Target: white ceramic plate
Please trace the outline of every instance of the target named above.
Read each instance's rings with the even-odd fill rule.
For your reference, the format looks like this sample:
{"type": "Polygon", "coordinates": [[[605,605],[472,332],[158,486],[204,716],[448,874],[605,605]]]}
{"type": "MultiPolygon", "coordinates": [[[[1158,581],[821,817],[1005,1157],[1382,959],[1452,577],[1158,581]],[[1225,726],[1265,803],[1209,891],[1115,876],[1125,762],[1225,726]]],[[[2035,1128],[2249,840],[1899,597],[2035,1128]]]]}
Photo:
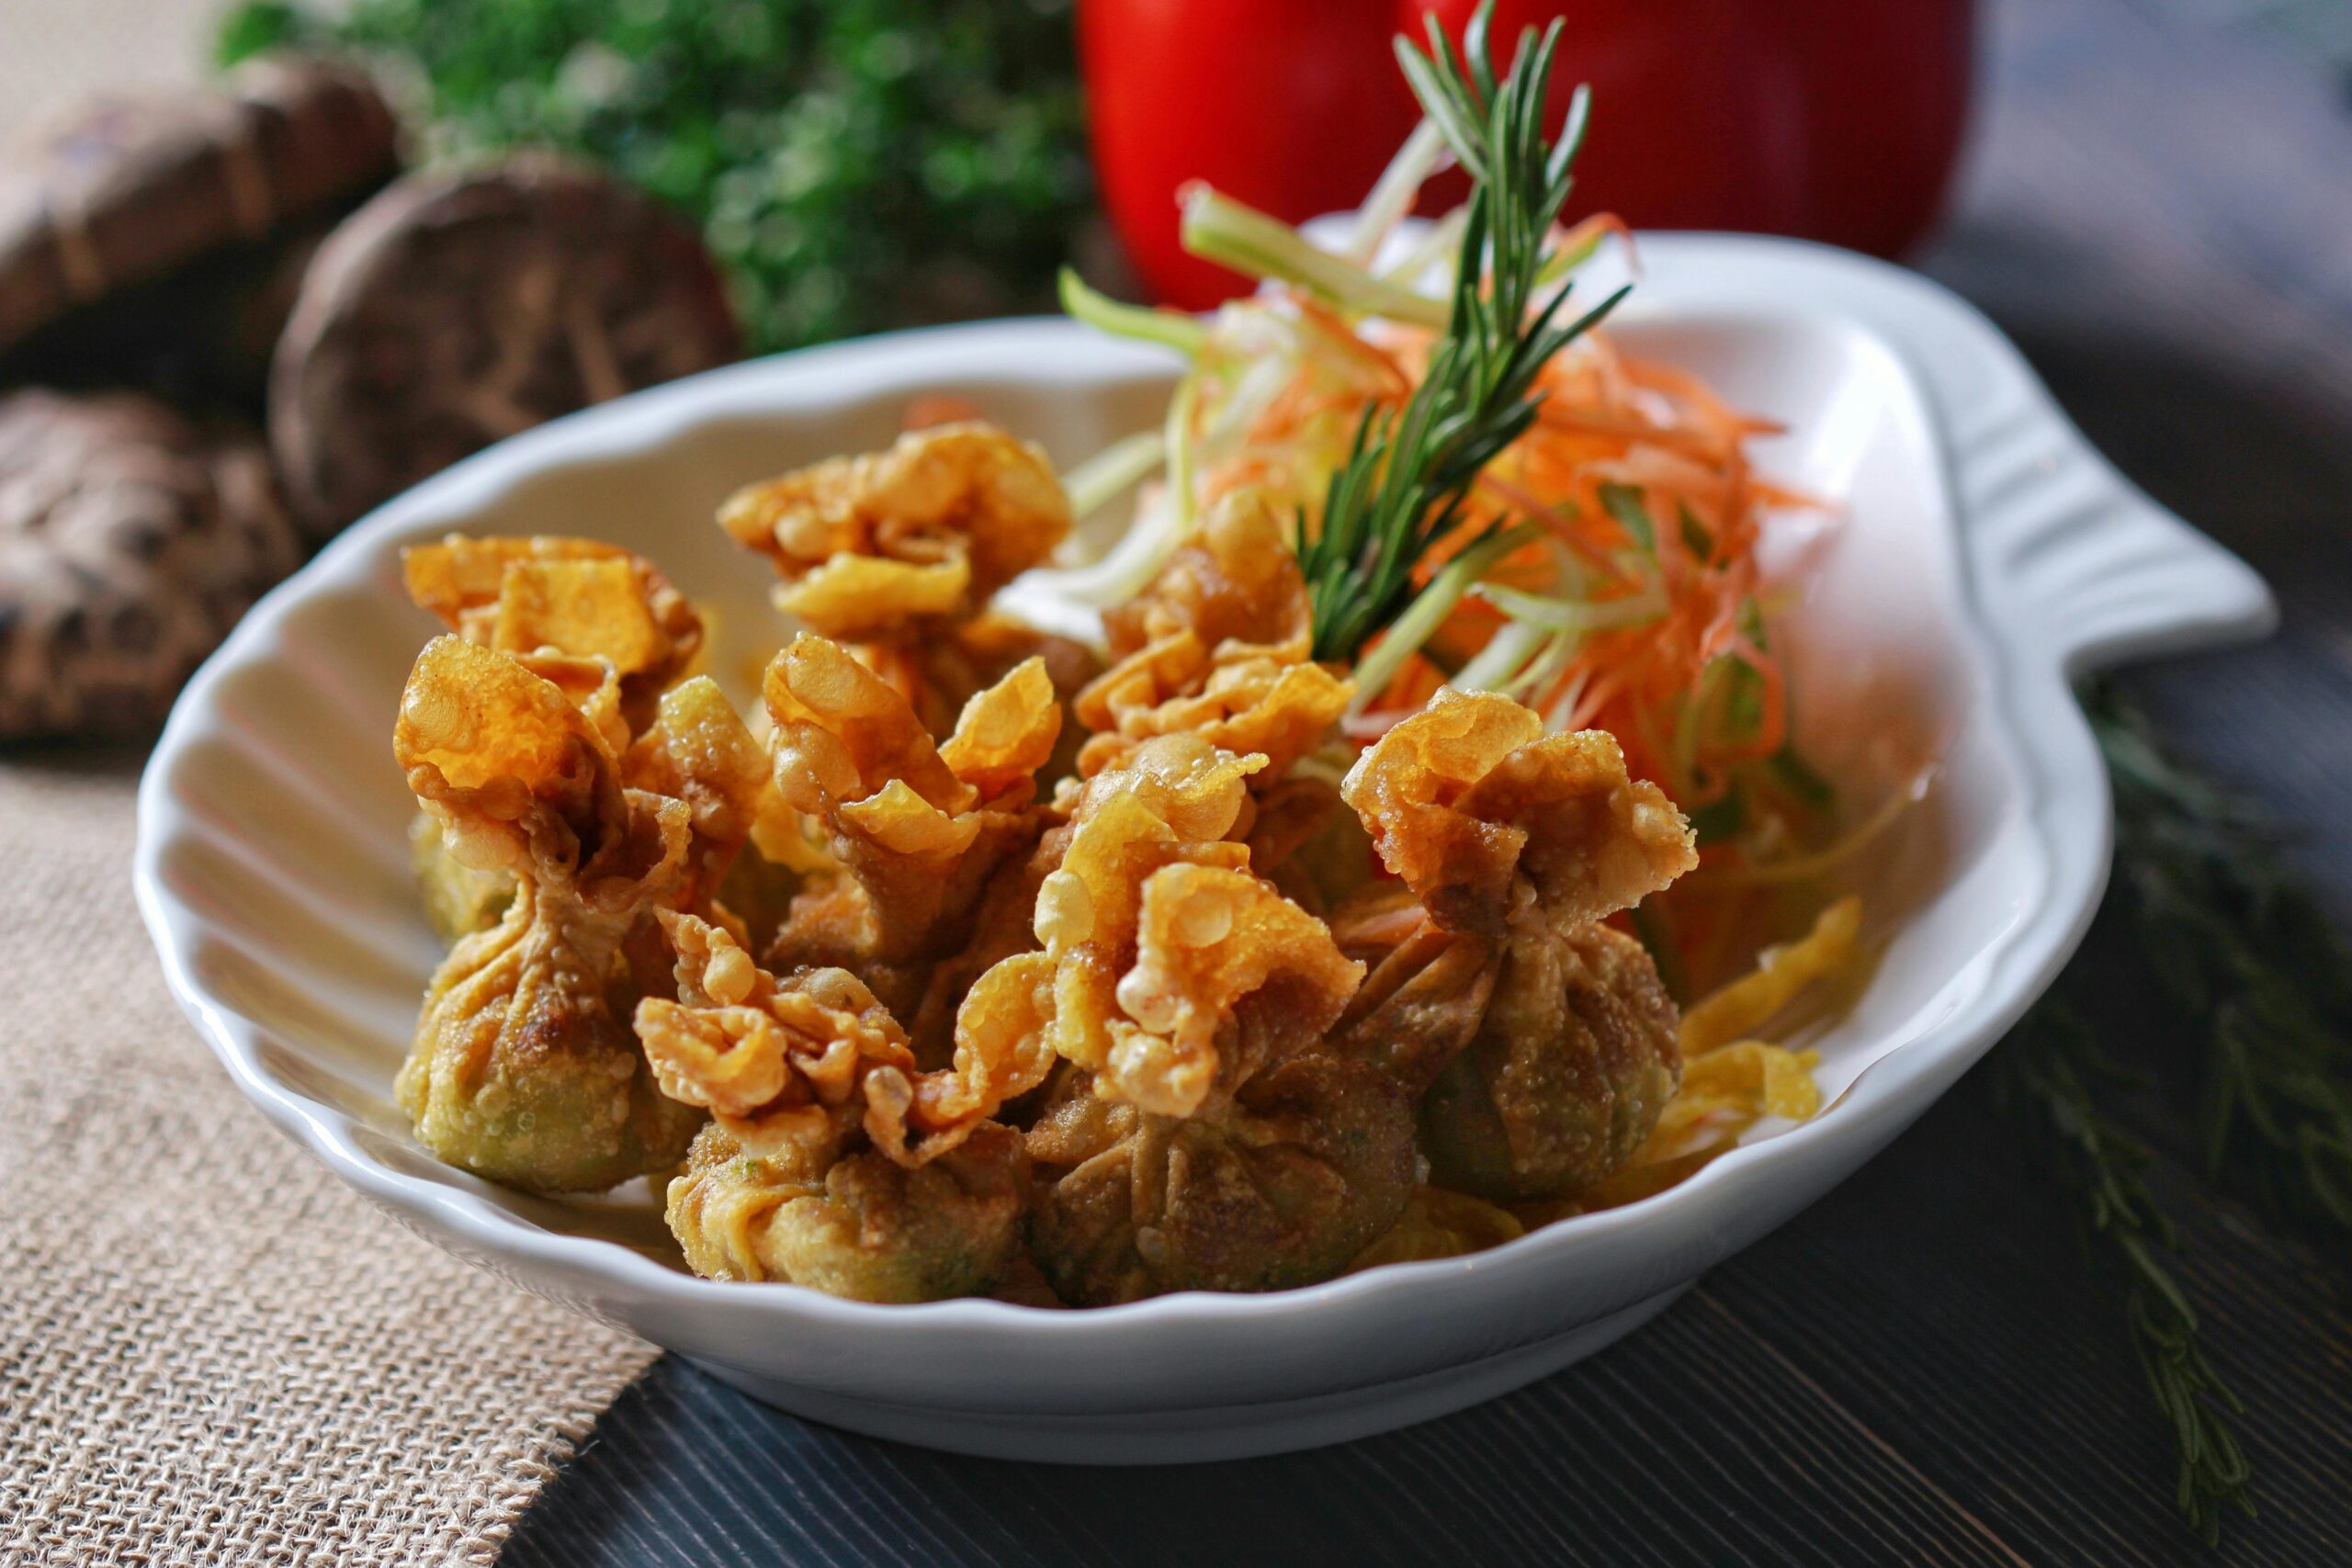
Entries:
{"type": "Polygon", "coordinates": [[[1671,234],[1645,239],[1644,284],[1613,329],[1627,344],[1681,365],[1790,428],[1760,448],[1766,470],[1845,508],[1802,610],[1787,619],[1804,735],[1834,776],[1860,792],[1887,785],[1925,746],[1944,757],[1941,782],[1859,883],[1886,952],[1860,1004],[1818,1043],[1831,1106],[1805,1126],[1769,1128],[1686,1184],[1639,1204],[1557,1224],[1487,1255],[1389,1269],[1266,1297],[1179,1295],[1114,1309],[1055,1314],[983,1301],[873,1307],[786,1286],[709,1283],[683,1272],[644,1183],[589,1201],[531,1199],[438,1164],[413,1145],[390,1091],[437,949],[411,887],[403,835],[413,807],[388,750],[399,689],[430,624],[401,592],[399,547],[448,531],[586,534],[639,548],[718,611],[718,669],[748,698],[751,669],[778,637],[763,564],[731,548],[709,518],[733,486],[826,455],[882,446],[913,394],[956,391],[1069,463],[1158,418],[1172,367],[1162,355],[1058,321],[1012,321],[878,338],[752,363],[623,400],[509,441],[403,496],[347,533],[250,615],[185,692],[143,781],[136,870],[138,897],[175,994],[266,1116],[398,1220],[520,1286],[646,1337],[782,1407],[881,1436],[988,1454],[1091,1461],[1184,1461],[1274,1451],[1363,1435],[1456,1409],[1558,1369],[1657,1314],[1702,1272],[1814,1201],[1895,1136],[1993,1043],[2054,976],[2091,917],[2109,860],[2108,788],[2066,681],[2089,664],[2259,634],[2272,602],[2249,570],[2133,491],[2083,442],[1996,330],[1947,292],[1894,267],[1792,242],[1671,234]]]}

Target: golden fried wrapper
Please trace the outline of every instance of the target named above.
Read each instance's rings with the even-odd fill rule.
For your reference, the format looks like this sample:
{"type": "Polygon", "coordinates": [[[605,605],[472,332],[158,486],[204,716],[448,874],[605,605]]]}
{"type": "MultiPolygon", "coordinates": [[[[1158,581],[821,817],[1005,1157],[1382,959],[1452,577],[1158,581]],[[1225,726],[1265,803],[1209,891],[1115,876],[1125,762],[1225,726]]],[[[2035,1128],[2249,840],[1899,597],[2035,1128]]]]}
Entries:
{"type": "Polygon", "coordinates": [[[967,811],[978,801],[978,791],[957,779],[903,696],[837,644],[821,636],[802,633],[768,665],[763,682],[763,696],[774,723],[777,777],[790,805],[811,815],[823,815],[827,802],[864,801],[896,781],[919,799],[952,815],[967,811]]]}
{"type": "Polygon", "coordinates": [[[678,1000],[649,997],[637,1005],[636,1028],[662,1088],[674,1099],[707,1108],[740,1145],[755,1156],[814,1169],[841,1154],[854,1129],[885,1157],[910,1168],[933,1160],[965,1141],[1007,1100],[1040,1084],[1052,1059],[1042,1037],[1047,976],[1041,964],[1011,959],[981,977],[958,1017],[954,1064],[933,1074],[921,1072],[904,1031],[865,986],[844,969],[810,969],[782,984],[757,964],[729,931],[689,915],[665,912],[661,918],[675,952],[678,1000]]]}
{"type": "Polygon", "coordinates": [[[1309,633],[1312,604],[1285,525],[1255,491],[1231,491],[1210,508],[1194,535],[1176,549],[1154,579],[1136,599],[1105,613],[1105,625],[1114,654],[1120,657],[1188,631],[1205,651],[1231,643],[1266,648],[1295,643],[1309,633]]]}
{"type": "Polygon", "coordinates": [[[1034,792],[1034,776],[1051,756],[1061,728],[1062,710],[1044,658],[1034,656],[967,701],[953,732],[940,748],[940,758],[956,776],[975,788],[982,801],[999,801],[1019,790],[1034,792]]]}
{"type": "Polygon", "coordinates": [[[1410,1099],[1394,1078],[1372,1066],[1310,1053],[1283,1060],[1241,1083],[1230,1100],[1206,1113],[1173,1119],[1097,1095],[1087,1073],[1072,1071],[1056,1085],[1027,1140],[1038,1183],[1029,1224],[1032,1254],[1060,1298],[1080,1305],[1110,1304],[1181,1290],[1270,1291],[1329,1280],[1395,1225],[1417,1180],[1410,1099]]]}
{"type": "Polygon", "coordinates": [[[444,824],[454,850],[467,863],[510,874],[516,891],[502,921],[458,942],[433,978],[396,1091],[421,1140],[443,1160],[537,1191],[593,1190],[676,1163],[701,1116],[661,1094],[616,1008],[616,988],[627,985],[624,944],[686,885],[691,812],[682,801],[622,787],[608,743],[560,689],[506,655],[444,636],[424,649],[403,694],[394,749],[420,801],[444,824]]]}
{"type": "Polygon", "coordinates": [[[1224,1096],[1267,1060],[1311,1043],[1340,1015],[1363,970],[1340,953],[1322,922],[1250,871],[1250,846],[1238,837],[1250,823],[1248,778],[1264,766],[1263,757],[1233,757],[1193,735],[1170,735],[1145,742],[1124,767],[1080,785],[1068,803],[1071,822],[1057,834],[1060,862],[1039,884],[1034,931],[1055,966],[1052,1038],[1057,1054],[1094,1074],[1094,1090],[1168,1115],[1191,1115],[1216,1091],[1224,1096]],[[1253,1055],[1236,1055],[1220,1043],[1227,1026],[1246,1013],[1253,1055]]]}
{"type": "Polygon", "coordinates": [[[1328,736],[1353,696],[1353,683],[1312,660],[1306,589],[1283,527],[1261,502],[1236,496],[1219,505],[1138,600],[1105,618],[1118,662],[1079,694],[1075,711],[1093,734],[1080,753],[1080,771],[1090,775],[1122,765],[1138,744],[1154,736],[1189,731],[1230,752],[1267,756],[1266,784],[1278,779],[1328,736]]]}
{"type": "Polygon", "coordinates": [[[560,688],[506,656],[444,635],[426,645],[404,689],[394,732],[394,753],[413,792],[449,829],[451,848],[464,864],[481,870],[514,869],[533,853],[535,840],[566,829],[573,836],[568,843],[539,843],[541,853],[560,856],[600,822],[608,829],[624,810],[607,739],[560,688]]]}
{"type": "Polygon", "coordinates": [[[649,560],[598,541],[552,536],[474,538],[452,534],[439,543],[413,547],[403,552],[403,573],[412,598],[468,640],[519,656],[544,651],[605,660],[616,673],[632,728],[649,720],[654,697],[689,668],[703,644],[704,627],[687,601],[649,560]]]}
{"type": "Polygon", "coordinates": [[[822,635],[853,640],[901,637],[924,620],[969,618],[1011,578],[1045,559],[1072,525],[1069,502],[1041,449],[983,423],[961,423],[910,432],[884,452],[833,459],[739,491],[721,506],[718,521],[738,543],[767,555],[781,577],[775,597],[779,607],[822,635]]]}
{"type": "Polygon", "coordinates": [[[995,870],[1035,840],[1044,820],[1030,806],[1035,785],[1018,771],[1021,763],[1050,752],[1060,713],[1043,667],[1032,660],[973,698],[944,750],[935,745],[902,696],[833,642],[804,633],[770,665],[765,682],[777,786],[786,803],[826,827],[833,856],[864,892],[859,931],[845,950],[888,964],[943,955],[962,943],[973,911],[995,870]]]}
{"type": "Polygon", "coordinates": [[[623,762],[623,777],[630,786],[677,798],[688,806],[696,835],[731,849],[746,842],[768,805],[771,771],[765,752],[716,682],[707,676],[693,678],[662,694],[653,724],[629,747],[623,762]]]}
{"type": "Polygon", "coordinates": [[[1692,832],[1657,785],[1627,777],[1620,747],[1603,731],[1544,737],[1537,715],[1505,696],[1442,690],[1425,709],[1396,725],[1359,759],[1342,785],[1342,795],[1363,820],[1385,865],[1414,889],[1439,925],[1451,931],[1500,935],[1521,899],[1515,890],[1523,884],[1542,919],[1558,928],[1600,918],[1662,888],[1697,863],[1692,832]]]}
{"type": "Polygon", "coordinates": [[[1372,887],[1343,904],[1332,916],[1333,936],[1343,953],[1372,966],[1334,1031],[1332,1047],[1337,1054],[1376,1064],[1419,1095],[1471,1041],[1484,1021],[1503,960],[1505,945],[1491,938],[1442,931],[1406,889],[1372,887]]]}
{"type": "Polygon", "coordinates": [[[1560,931],[1538,925],[1512,933],[1477,1032],[1435,1078],[1420,1106],[1421,1143],[1435,1184],[1498,1202],[1575,1197],[1606,1179],[1636,1156],[1677,1089],[1681,1062],[1675,1042],[1676,1011],[1645,950],[1633,937],[1589,921],[1560,931]]]}
{"type": "Polygon", "coordinates": [[[1224,1021],[1248,998],[1279,982],[1283,993],[1273,1006],[1288,1049],[1317,1040],[1348,1004],[1365,970],[1341,954],[1324,923],[1246,871],[1177,863],[1156,870],[1145,880],[1136,937],[1136,959],[1116,984],[1115,998],[1133,1027],[1117,1029],[1102,1080],[1111,1091],[1151,1112],[1184,1117],[1199,1108],[1219,1072],[1217,1039],[1224,1021]]]}
{"type": "Polygon", "coordinates": [[[684,1171],[669,1185],[665,1218],[692,1270],[707,1279],[794,1283],[844,1298],[878,1303],[916,1303],[978,1293],[1007,1272],[1017,1259],[1029,1187],[1029,1165],[1020,1134],[989,1122],[956,1148],[920,1167],[902,1166],[868,1148],[808,1169],[786,1157],[749,1154],[723,1126],[712,1124],[695,1140],[684,1171]]]}

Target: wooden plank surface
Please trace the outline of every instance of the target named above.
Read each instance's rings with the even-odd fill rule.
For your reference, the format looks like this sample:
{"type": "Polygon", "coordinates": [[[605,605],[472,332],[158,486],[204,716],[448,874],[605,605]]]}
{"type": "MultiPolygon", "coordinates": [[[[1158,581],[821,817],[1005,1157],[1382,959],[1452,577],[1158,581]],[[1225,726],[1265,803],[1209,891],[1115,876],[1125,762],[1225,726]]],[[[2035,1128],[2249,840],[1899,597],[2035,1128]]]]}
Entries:
{"type": "MultiPolygon", "coordinates": [[[[2352,1279],[2344,1250],[2278,1235],[2187,1178],[2182,1095],[2150,1094],[2134,1117],[2168,1154],[2154,1179],[2185,1232],[2181,1275],[2207,1319],[2212,1359],[2243,1394],[2261,1512],[2208,1553],[2173,1516],[2170,1454],[2109,1298],[2086,1286],[2080,1236],[1981,1080],[1972,1078],[1868,1169],[1621,1345],[1530,1389],[1429,1426],[1317,1453],[1182,1470],[1084,1471],[958,1459],[848,1436],[774,1414],[668,1359],[618,1403],[506,1551],[515,1568],[708,1563],[1413,1562],[2352,1563],[2352,1279]]],[[[1924,261],[2011,329],[2097,442],[2160,498],[2247,555],[2281,588],[2289,620],[2269,646],[2137,672],[2130,683],[2184,749],[2311,828],[2303,860],[2341,911],[2352,909],[2352,129],[2334,62],[2282,46],[2281,6],[2190,6],[2177,0],[2012,0],[1991,7],[1984,110],[1952,231],[1924,261]]],[[[2177,1082],[2190,1053],[2181,1021],[2147,1004],[2152,986],[2126,931],[2104,919],[2087,949],[2125,1051],[2177,1082]]]]}

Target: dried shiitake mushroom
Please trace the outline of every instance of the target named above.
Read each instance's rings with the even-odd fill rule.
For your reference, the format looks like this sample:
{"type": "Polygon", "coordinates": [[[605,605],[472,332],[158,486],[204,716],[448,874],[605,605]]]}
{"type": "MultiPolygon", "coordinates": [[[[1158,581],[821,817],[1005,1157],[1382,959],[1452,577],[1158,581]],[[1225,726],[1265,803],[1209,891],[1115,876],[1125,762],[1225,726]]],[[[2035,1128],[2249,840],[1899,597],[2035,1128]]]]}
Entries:
{"type": "Polygon", "coordinates": [[[734,359],[741,342],[718,269],[691,227],[647,197],[594,170],[542,154],[521,154],[473,170],[412,175],[380,192],[327,239],[308,271],[270,375],[270,443],[299,521],[312,537],[325,537],[407,487],[495,441],[566,412],[734,359]]]}
{"type": "Polygon", "coordinates": [[[209,436],[161,403],[133,392],[74,397],[30,389],[0,398],[0,739],[144,732],[159,723],[187,676],[259,594],[293,569],[301,553],[255,442],[209,436]]]}

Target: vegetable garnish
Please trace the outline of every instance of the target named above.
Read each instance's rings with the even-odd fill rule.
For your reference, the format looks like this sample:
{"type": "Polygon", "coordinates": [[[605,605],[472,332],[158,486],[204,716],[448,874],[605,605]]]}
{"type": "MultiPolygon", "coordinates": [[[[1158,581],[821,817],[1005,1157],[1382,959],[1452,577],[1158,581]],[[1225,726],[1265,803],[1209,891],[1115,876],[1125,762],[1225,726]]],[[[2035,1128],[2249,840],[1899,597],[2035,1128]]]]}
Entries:
{"type": "Polygon", "coordinates": [[[1579,92],[1555,141],[1544,136],[1544,96],[1559,30],[1523,32],[1509,72],[1496,72],[1484,6],[1458,49],[1434,27],[1425,50],[1398,38],[1395,51],[1426,116],[1332,248],[1201,184],[1184,191],[1185,237],[1196,254],[1260,277],[1260,292],[1204,318],[1116,303],[1065,277],[1065,308],[1106,332],[1177,349],[1188,361],[1159,448],[1169,478],[1143,491],[1135,524],[1109,558],[1033,584],[1066,603],[1114,604],[1166,558],[1201,508],[1235,491],[1252,490],[1295,524],[1295,544],[1311,592],[1315,656],[1351,667],[1358,693],[1343,729],[1366,744],[1442,685],[1505,694],[1535,708],[1554,729],[1608,728],[1636,773],[1660,784],[1700,828],[1703,869],[1645,929],[1666,970],[1707,984],[1738,964],[1720,934],[1753,926],[1728,905],[1821,878],[1917,800],[1913,787],[1849,825],[1836,794],[1793,747],[1790,685],[1764,610],[1775,587],[1758,559],[1776,513],[1811,504],[1755,477],[1745,444],[1778,427],[1734,409],[1690,375],[1623,355],[1597,327],[1626,290],[1574,317],[1564,307],[1579,271],[1623,225],[1608,214],[1559,223],[1588,116],[1579,92]],[[1450,161],[1471,175],[1471,200],[1412,243],[1388,245],[1423,182],[1450,161]]]}
{"type": "Polygon", "coordinates": [[[1534,424],[1542,397],[1533,388],[1543,367],[1624,298],[1622,288],[1592,310],[1564,323],[1558,319],[1574,286],[1571,277],[1538,305],[1555,221],[1572,186],[1572,164],[1587,122],[1589,97],[1579,90],[1556,143],[1543,135],[1544,107],[1561,25],[1555,20],[1540,37],[1527,28],[1510,71],[1498,83],[1487,44],[1491,4],[1476,14],[1458,55],[1442,28],[1431,23],[1428,55],[1399,39],[1396,53],[1418,99],[1473,181],[1445,328],[1430,346],[1422,378],[1399,412],[1367,408],[1347,460],[1330,480],[1319,520],[1300,519],[1298,550],[1314,604],[1314,641],[1317,658],[1347,660],[1414,600],[1414,570],[1451,536],[1475,529],[1481,543],[1497,536],[1497,524],[1478,527],[1469,502],[1470,490],[1488,463],[1534,424]]]}

